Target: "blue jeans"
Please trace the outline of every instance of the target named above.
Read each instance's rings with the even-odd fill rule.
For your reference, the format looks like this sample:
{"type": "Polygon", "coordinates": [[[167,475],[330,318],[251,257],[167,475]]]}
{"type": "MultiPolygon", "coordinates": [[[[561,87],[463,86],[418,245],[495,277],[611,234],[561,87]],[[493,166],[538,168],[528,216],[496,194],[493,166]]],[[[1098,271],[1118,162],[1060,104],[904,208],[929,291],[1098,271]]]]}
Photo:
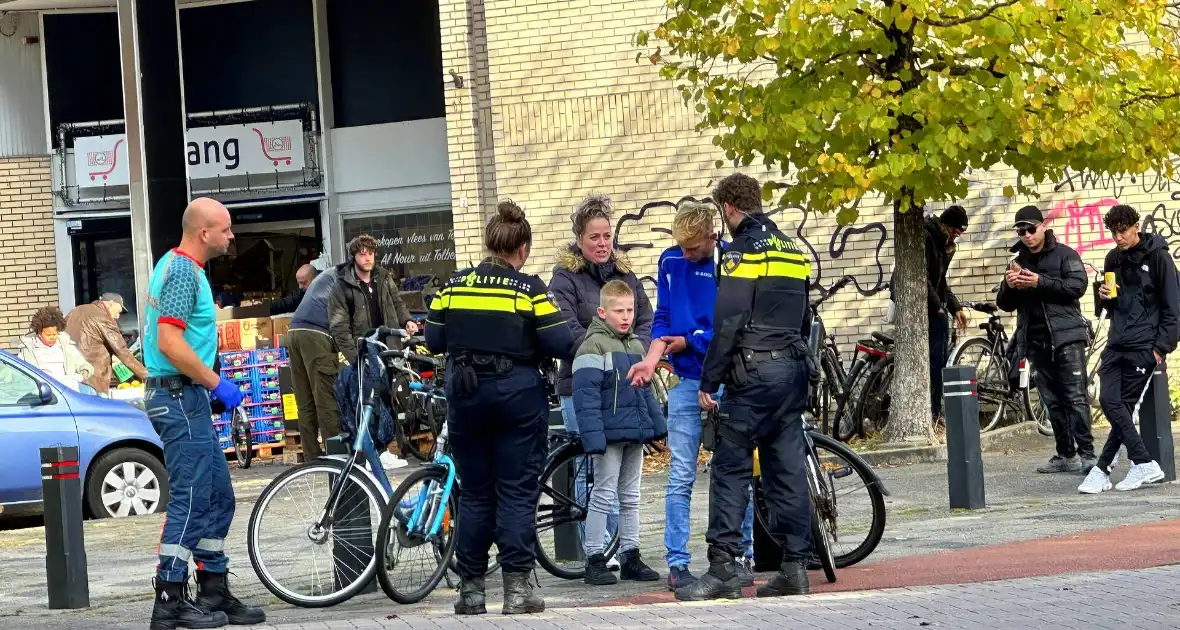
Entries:
{"type": "MultiPolygon", "coordinates": [[[[687,547],[690,536],[690,507],[692,491],[697,474],[697,463],[702,439],[701,410],[698,399],[699,380],[683,379],[668,392],[668,445],[671,452],[671,462],[665,500],[666,510],[665,539],[666,561],[669,567],[687,567],[692,559],[687,547]]],[[[749,498],[741,528],[743,539],[744,556],[753,557],[753,517],[752,488],[750,488],[749,498]]]]}
{"type": "MultiPolygon", "coordinates": [[[[584,458],[579,456],[575,460],[575,466],[577,470],[575,481],[575,499],[579,505],[589,506],[586,475],[588,466],[583,464],[584,458]]],[[[579,433],[576,418],[573,397],[561,397],[561,406],[565,430],[571,433],[579,433]]],[[[619,509],[619,504],[616,496],[608,516],[606,534],[604,545],[608,545],[612,533],[618,531],[619,509]]],[[[585,522],[581,521],[579,525],[579,541],[582,547],[585,548],[585,522]]]]}
{"type": "Polygon", "coordinates": [[[235,498],[227,463],[212,424],[209,394],[203,387],[187,386],[174,394],[165,389],[157,389],[146,392],[148,415],[163,443],[165,464],[168,471],[170,496],[160,540],[157,575],[162,581],[183,582],[188,578],[188,560],[195,560],[199,570],[215,573],[226,573],[228,560],[224,553],[224,541],[235,514],[235,498]]]}

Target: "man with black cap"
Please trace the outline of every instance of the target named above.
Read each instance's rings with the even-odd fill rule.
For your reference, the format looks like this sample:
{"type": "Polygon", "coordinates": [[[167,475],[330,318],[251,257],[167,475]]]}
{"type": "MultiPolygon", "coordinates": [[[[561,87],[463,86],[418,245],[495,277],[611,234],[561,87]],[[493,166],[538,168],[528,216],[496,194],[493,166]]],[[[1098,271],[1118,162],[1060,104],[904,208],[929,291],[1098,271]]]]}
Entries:
{"type": "Polygon", "coordinates": [[[1035,368],[1035,383],[1052,425],[1056,444],[1056,453],[1047,464],[1036,469],[1040,473],[1087,472],[1096,462],[1091,426],[1091,414],[1086,395],[1087,357],[1086,353],[1090,335],[1089,325],[1081,310],[1080,300],[1087,291],[1088,280],[1082,260],[1078,253],[1067,245],[1057,242],[1052,231],[1045,227],[1042,213],[1038,207],[1029,204],[1016,213],[1015,228],[1020,241],[1009,250],[1016,254],[997,293],[996,304],[1006,312],[1017,311],[1017,326],[1013,337],[1014,357],[1026,356],[1035,368]]]}
{"type": "Polygon", "coordinates": [[[94,374],[84,381],[100,393],[105,393],[109,390],[112,374],[112,355],[117,357],[141,382],[147,378],[147,371],[143,364],[134,357],[128,348],[117,323],[118,318],[126,311],[123,298],[117,293],[103,293],[97,301],[74,308],[66,319],[66,332],[75,342],[83,355],[94,368],[94,374]]]}
{"type": "MultiPolygon", "coordinates": [[[[956,250],[956,240],[967,230],[968,224],[967,214],[961,206],[953,205],[946,209],[941,215],[928,217],[925,226],[925,256],[927,268],[929,332],[929,353],[931,384],[931,402],[932,416],[936,417],[941,413],[942,387],[942,370],[947,360],[950,330],[947,313],[952,314],[960,330],[964,330],[968,323],[968,318],[947,282],[946,275],[956,250]]],[[[893,300],[893,283],[891,282],[889,299],[893,300]]]]}

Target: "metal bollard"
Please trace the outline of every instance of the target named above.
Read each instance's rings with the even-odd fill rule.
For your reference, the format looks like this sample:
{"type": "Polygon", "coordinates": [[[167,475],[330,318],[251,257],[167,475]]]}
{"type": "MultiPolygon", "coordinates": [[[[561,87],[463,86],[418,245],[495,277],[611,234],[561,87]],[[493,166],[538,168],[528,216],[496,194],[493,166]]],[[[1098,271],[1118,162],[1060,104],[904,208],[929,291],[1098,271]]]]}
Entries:
{"type": "MultiPolygon", "coordinates": [[[[581,539],[579,523],[574,522],[560,524],[553,529],[555,553],[555,562],[578,562],[584,560],[584,551],[581,539]]],[[[576,466],[583,462],[583,458],[579,457],[574,459],[565,466],[557,468],[554,472],[552,482],[555,491],[564,493],[565,496],[578,501],[575,479],[576,466]]],[[[552,426],[552,418],[550,435],[556,430],[564,431],[563,426],[552,426]]],[[[588,506],[588,496],[586,500],[588,506]]]]}
{"type": "Polygon", "coordinates": [[[40,448],[46,542],[46,571],[48,591],[48,608],[53,609],[76,609],[89,607],[89,596],[86,551],[84,542],[79,459],[79,449],[72,446],[40,448]]]}
{"type": "Polygon", "coordinates": [[[1140,409],[1139,421],[1141,434],[1149,454],[1160,466],[1165,475],[1163,482],[1170,482],[1176,480],[1174,447],[1171,426],[1171,418],[1172,414],[1166,369],[1166,364],[1159,366],[1153,375],[1140,409]]]}
{"type": "Polygon", "coordinates": [[[950,509],[981,509],[986,507],[984,478],[980,439],[979,406],[975,366],[955,366],[943,368],[943,407],[945,415],[947,439],[947,466],[950,509]]]}
{"type": "MultiPolygon", "coordinates": [[[[374,550],[375,538],[373,534],[372,519],[366,494],[354,484],[348,484],[344,488],[335,513],[347,516],[333,524],[333,535],[339,542],[333,541],[334,579],[338,589],[352,583],[364,570],[374,550]],[[335,534],[337,529],[346,530],[346,534],[335,534]]],[[[325,440],[325,452],[329,455],[347,455],[349,451],[340,436],[325,440]]],[[[374,593],[377,589],[376,581],[371,579],[359,593],[374,593]]]]}

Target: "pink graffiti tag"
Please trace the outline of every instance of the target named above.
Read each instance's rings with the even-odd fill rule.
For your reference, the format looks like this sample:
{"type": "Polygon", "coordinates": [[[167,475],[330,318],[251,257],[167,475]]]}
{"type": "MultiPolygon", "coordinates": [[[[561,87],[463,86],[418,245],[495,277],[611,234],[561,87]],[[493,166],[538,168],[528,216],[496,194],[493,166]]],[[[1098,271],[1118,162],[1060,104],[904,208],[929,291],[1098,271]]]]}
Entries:
{"type": "Polygon", "coordinates": [[[1114,242],[1103,225],[1104,210],[1119,204],[1117,199],[1106,198],[1081,206],[1077,200],[1056,202],[1044,222],[1055,229],[1055,234],[1059,241],[1071,247],[1081,254],[1093,249],[1113,245],[1114,242]],[[1060,222],[1054,223],[1058,219],[1063,219],[1064,225],[1060,222]]]}

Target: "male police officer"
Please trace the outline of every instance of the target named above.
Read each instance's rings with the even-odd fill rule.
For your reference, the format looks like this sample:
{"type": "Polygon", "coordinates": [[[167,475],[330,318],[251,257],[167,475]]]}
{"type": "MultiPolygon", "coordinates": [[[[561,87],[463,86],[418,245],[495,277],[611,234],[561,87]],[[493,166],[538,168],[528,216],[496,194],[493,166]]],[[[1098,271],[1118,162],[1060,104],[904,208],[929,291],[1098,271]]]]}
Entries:
{"type": "Polygon", "coordinates": [[[807,562],[811,554],[810,511],[805,475],[805,453],[801,416],[806,404],[810,371],[807,362],[809,263],[803,252],[762,213],[760,184],[753,178],[735,173],[722,180],[713,195],[734,238],[721,260],[721,276],[714,316],[714,333],[704,363],[699,395],[701,407],[709,410],[718,404],[709,396],[726,384],[712,466],[709,524],[707,533],[709,569],[700,580],[675,591],[678,600],[698,600],[741,597],[741,588],[734,558],[742,552],[741,526],[752,478],[752,449],[758,445],[771,515],[771,533],[783,550],[782,571],[757,590],[760,597],[808,593],[807,562]]]}

